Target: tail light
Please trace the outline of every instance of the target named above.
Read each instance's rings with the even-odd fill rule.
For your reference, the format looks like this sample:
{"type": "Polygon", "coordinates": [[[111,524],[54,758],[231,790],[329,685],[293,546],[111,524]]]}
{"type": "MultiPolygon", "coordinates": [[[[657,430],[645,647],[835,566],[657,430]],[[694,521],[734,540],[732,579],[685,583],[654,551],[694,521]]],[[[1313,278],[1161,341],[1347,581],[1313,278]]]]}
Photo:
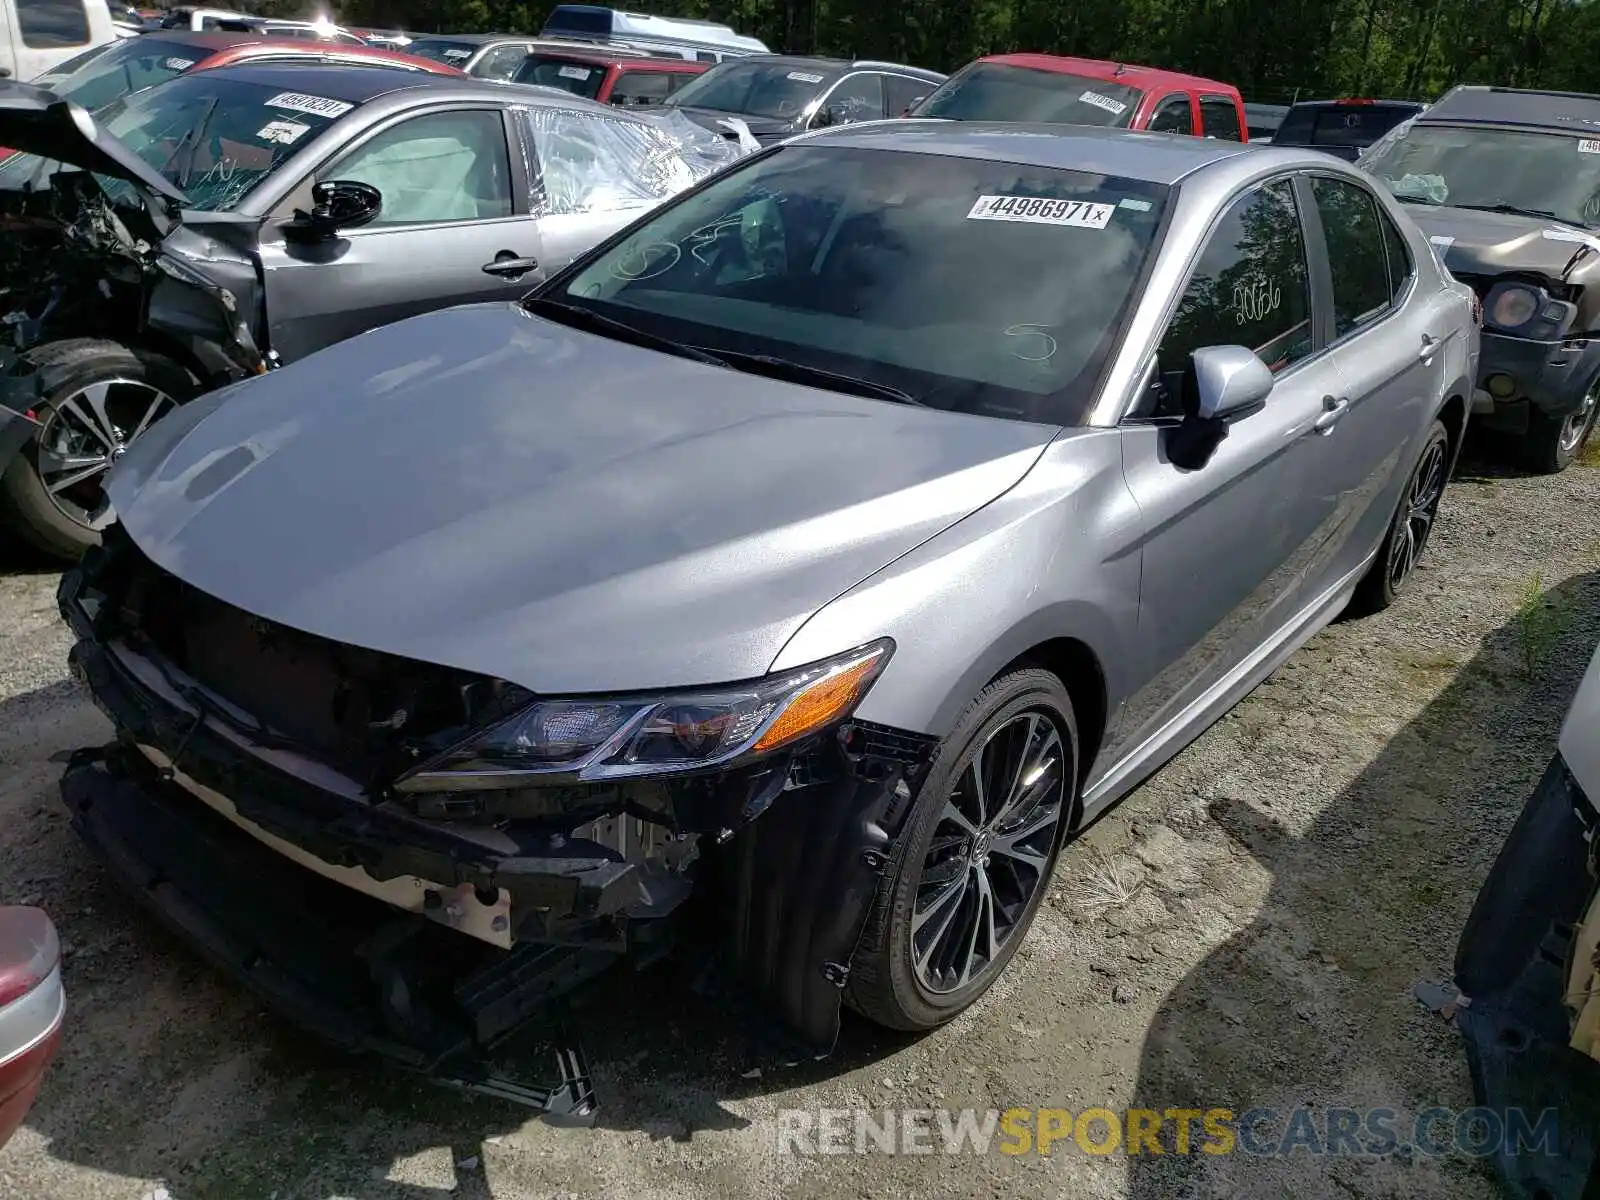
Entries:
{"type": "Polygon", "coordinates": [[[0,1146],[12,1135],[30,1108],[58,1042],[65,1001],[60,968],[60,944],[52,923],[42,909],[27,907],[0,907],[0,1146]]]}

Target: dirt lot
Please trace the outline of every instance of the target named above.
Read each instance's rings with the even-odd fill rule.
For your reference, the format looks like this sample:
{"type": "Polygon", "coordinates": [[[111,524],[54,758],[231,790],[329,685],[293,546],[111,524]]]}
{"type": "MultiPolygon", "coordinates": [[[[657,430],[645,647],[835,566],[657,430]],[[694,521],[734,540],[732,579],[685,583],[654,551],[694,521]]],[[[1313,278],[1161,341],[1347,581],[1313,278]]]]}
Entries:
{"type": "Polygon", "coordinates": [[[1429,557],[1403,602],[1385,616],[1331,627],[1188,751],[1069,849],[1033,934],[999,989],[953,1025],[921,1040],[898,1039],[850,1022],[833,1061],[747,1079],[742,1042],[724,1013],[669,966],[603,989],[583,1030],[606,1106],[598,1130],[552,1130],[517,1110],[332,1057],[260,1010],[131,908],[75,842],[58,803],[52,754],[101,738],[104,723],[64,674],[67,636],[53,612],[54,575],[14,554],[0,560],[0,902],[44,903],[69,943],[70,1034],[36,1111],[0,1158],[0,1196],[39,1198],[309,1198],[814,1196],[1039,1195],[1170,1197],[1438,1196],[1466,1200],[1495,1194],[1486,1170],[1469,1158],[1088,1157],[1067,1145],[1049,1156],[807,1157],[777,1153],[776,1110],[836,1107],[1182,1106],[1467,1107],[1471,1097],[1455,1034],[1408,996],[1418,979],[1446,977],[1458,928],[1501,839],[1550,756],[1560,718],[1600,632],[1600,468],[1578,467],[1555,479],[1510,478],[1470,464],[1452,485],[1429,557]]]}

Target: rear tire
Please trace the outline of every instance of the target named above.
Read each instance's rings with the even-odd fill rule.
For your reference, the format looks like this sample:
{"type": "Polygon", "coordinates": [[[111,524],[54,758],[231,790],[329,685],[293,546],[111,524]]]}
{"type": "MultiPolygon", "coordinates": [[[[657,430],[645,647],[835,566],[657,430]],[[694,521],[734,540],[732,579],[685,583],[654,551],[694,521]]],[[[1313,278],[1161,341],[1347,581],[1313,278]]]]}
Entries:
{"type": "Polygon", "coordinates": [[[201,384],[180,364],[151,350],[98,339],[71,339],[41,345],[21,355],[11,369],[12,376],[36,376],[33,412],[43,427],[0,476],[0,510],[23,539],[54,558],[74,560],[100,541],[99,530],[112,518],[102,490],[105,470],[152,422],[199,393],[201,384]]]}
{"type": "Polygon", "coordinates": [[[968,707],[940,748],[922,786],[868,919],[851,967],[845,1001],[875,1023],[899,1030],[928,1030],[949,1021],[985,993],[1001,975],[1025,936],[1048,890],[1051,874],[1075,814],[1078,776],[1078,738],[1070,696],[1058,678],[1046,670],[1028,668],[1010,672],[991,683],[968,707]],[[985,772],[985,788],[978,788],[974,763],[985,772]]]}
{"type": "Polygon", "coordinates": [[[1352,616],[1370,615],[1391,606],[1407,583],[1429,540],[1450,472],[1450,451],[1448,434],[1442,422],[1435,420],[1427,434],[1422,451],[1402,493],[1388,532],[1373,563],[1359,584],[1349,607],[1352,616]]]}

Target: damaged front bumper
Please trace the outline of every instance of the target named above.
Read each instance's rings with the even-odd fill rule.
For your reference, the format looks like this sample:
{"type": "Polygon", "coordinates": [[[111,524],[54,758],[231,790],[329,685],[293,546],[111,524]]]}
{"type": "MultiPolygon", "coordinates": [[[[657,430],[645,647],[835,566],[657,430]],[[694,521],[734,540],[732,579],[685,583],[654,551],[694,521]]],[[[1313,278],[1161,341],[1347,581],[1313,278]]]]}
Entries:
{"type": "Polygon", "coordinates": [[[1482,331],[1477,390],[1474,396],[1474,413],[1490,427],[1506,432],[1525,433],[1531,410],[1553,419],[1563,419],[1579,409],[1600,368],[1600,340],[1565,340],[1543,341],[1482,331]]]}
{"type": "Polygon", "coordinates": [[[643,962],[671,946],[691,892],[700,899],[721,961],[764,1016],[815,1055],[831,1050],[852,955],[933,744],[930,739],[855,722],[839,726],[767,764],[673,781],[665,804],[646,811],[620,792],[609,809],[562,822],[502,819],[489,823],[426,818],[385,789],[371,790],[298,750],[188,677],[129,623],[120,589],[137,550],[114,535],[61,582],[60,609],[78,636],[71,667],[118,729],[115,744],[76,755],[61,783],[76,828],[130,889],[215,961],[292,1019],[341,1046],[378,1053],[411,1068],[541,1107],[583,1114],[571,1060],[555,1088],[527,1089],[498,1078],[486,1065],[489,1050],[560,996],[624,958],[643,962]]]}
{"type": "Polygon", "coordinates": [[[1510,1138],[1495,1149],[1493,1164],[1510,1194],[1523,1200],[1578,1200],[1600,1194],[1600,1130],[1600,1062],[1575,1046],[1572,1003],[1591,982],[1595,965],[1573,951],[1584,943],[1580,931],[1600,918],[1595,870],[1597,812],[1558,752],[1521,814],[1478,895],[1457,949],[1454,986],[1433,1004],[1451,1018],[1463,1035],[1477,1104],[1506,1116],[1516,1109],[1530,1128],[1553,1109],[1555,1144],[1518,1145],[1510,1138]]]}

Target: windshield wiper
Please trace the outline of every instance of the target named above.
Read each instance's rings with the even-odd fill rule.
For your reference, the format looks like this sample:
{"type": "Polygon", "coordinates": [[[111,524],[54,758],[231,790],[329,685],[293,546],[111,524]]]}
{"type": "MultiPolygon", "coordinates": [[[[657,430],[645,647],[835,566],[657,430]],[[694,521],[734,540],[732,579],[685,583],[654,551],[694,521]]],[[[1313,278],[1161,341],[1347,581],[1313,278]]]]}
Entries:
{"type": "Polygon", "coordinates": [[[1465,209],[1553,219],[1559,219],[1554,211],[1528,208],[1503,202],[1497,202],[1492,204],[1456,204],[1452,207],[1465,209]]]}
{"type": "Polygon", "coordinates": [[[632,326],[599,313],[587,307],[548,297],[530,296],[522,301],[523,307],[564,324],[612,336],[617,340],[717,366],[728,365],[723,359],[692,346],[632,326]]]}
{"type": "Polygon", "coordinates": [[[719,349],[707,352],[732,365],[745,369],[751,373],[792,382],[811,383],[833,390],[917,406],[923,403],[902,389],[863,378],[833,371],[774,356],[719,349]]]}
{"type": "Polygon", "coordinates": [[[170,179],[181,189],[186,187],[194,156],[197,151],[202,133],[219,101],[220,97],[213,97],[208,103],[196,122],[179,140],[159,170],[170,179]]]}

